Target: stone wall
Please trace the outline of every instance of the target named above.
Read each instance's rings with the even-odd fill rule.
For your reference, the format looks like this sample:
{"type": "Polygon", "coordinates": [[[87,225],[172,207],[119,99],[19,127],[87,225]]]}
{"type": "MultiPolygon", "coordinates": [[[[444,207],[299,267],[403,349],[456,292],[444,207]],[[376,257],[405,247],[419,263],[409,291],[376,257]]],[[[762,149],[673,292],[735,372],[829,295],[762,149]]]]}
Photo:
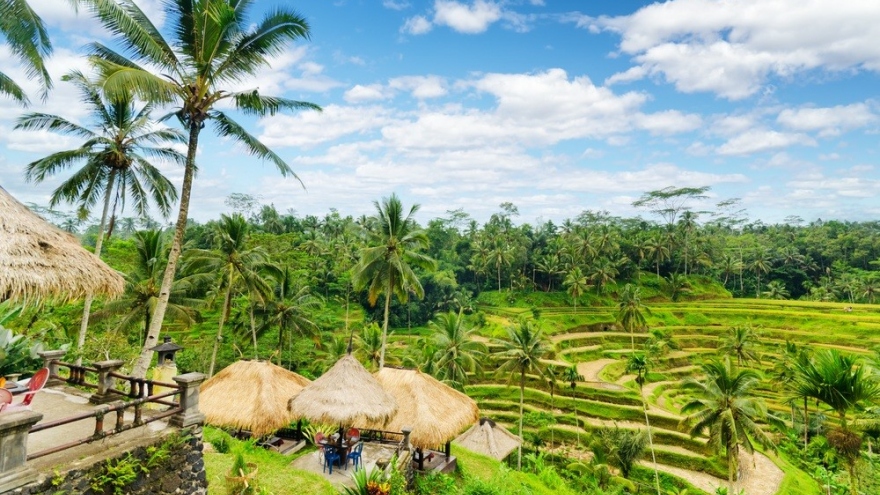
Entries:
{"type": "Polygon", "coordinates": [[[182,429],[170,435],[157,436],[151,445],[141,446],[89,466],[63,472],[41,473],[39,480],[8,493],[15,495],[100,495],[119,493],[130,495],[171,495],[175,494],[202,495],[207,494],[207,481],[203,458],[202,428],[198,426],[182,429]]]}

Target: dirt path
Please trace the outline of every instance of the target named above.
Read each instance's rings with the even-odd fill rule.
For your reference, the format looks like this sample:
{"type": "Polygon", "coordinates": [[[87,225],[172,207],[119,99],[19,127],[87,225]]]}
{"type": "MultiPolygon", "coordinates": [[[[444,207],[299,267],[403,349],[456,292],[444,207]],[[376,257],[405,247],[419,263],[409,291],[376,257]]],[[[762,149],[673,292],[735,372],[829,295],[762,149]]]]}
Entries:
{"type": "Polygon", "coordinates": [[[577,367],[578,373],[584,377],[584,381],[588,386],[612,390],[626,390],[626,388],[620,385],[603,381],[599,377],[602,370],[607,366],[618,361],[618,360],[605,358],[593,361],[577,363],[577,367]]]}
{"type": "MultiPolygon", "coordinates": [[[[582,339],[597,338],[603,336],[625,336],[629,338],[630,334],[626,332],[590,332],[568,333],[554,335],[550,337],[550,340],[555,343],[565,341],[582,339]]],[[[636,334],[635,339],[646,338],[647,334],[636,334]]]]}
{"type": "MultiPolygon", "coordinates": [[[[767,457],[759,452],[752,456],[743,453],[740,460],[741,478],[736,484],[735,488],[744,490],[745,495],[775,495],[781,484],[784,474],[780,468],[767,457]]],[[[727,481],[707,474],[666,465],[658,464],[657,469],[685,480],[701,490],[713,494],[718,486],[727,487],[727,481]]],[[[639,464],[649,468],[654,467],[651,462],[643,461],[639,464]]]]}

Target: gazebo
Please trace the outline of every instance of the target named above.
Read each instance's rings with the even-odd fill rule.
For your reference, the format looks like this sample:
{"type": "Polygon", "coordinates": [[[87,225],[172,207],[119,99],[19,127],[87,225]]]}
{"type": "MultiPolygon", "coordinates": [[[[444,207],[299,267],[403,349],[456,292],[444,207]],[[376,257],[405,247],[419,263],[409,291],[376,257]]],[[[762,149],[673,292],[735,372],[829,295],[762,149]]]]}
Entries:
{"type": "Polygon", "coordinates": [[[471,451],[486,455],[500,461],[507,457],[512,452],[518,448],[521,442],[520,438],[488,418],[481,418],[478,423],[474,425],[459,437],[455,439],[455,443],[471,451]]]}
{"type": "Polygon", "coordinates": [[[80,245],[73,236],[51,225],[14,198],[0,186],[0,302],[9,300],[26,302],[31,299],[54,298],[63,301],[81,299],[88,295],[118,296],[124,289],[124,280],[122,276],[80,245]]]}
{"type": "Polygon", "coordinates": [[[311,421],[344,426],[371,424],[386,424],[394,415],[398,408],[395,398],[386,392],[376,380],[350,353],[341,358],[326,372],[291,398],[288,405],[292,418],[305,418],[311,421]]]}
{"type": "Polygon", "coordinates": [[[311,383],[307,378],[267,361],[240,360],[225,368],[204,383],[200,388],[199,408],[205,415],[207,423],[212,425],[250,431],[254,437],[263,437],[289,425],[292,418],[287,409],[288,400],[311,383]]]}
{"type": "Polygon", "coordinates": [[[418,450],[419,470],[424,468],[424,450],[435,448],[445,444],[446,461],[450,461],[450,441],[464,429],[479,419],[479,410],[475,401],[466,395],[450,387],[431,376],[416,369],[402,369],[385,367],[375,374],[378,381],[386,391],[393,395],[399,406],[396,414],[386,426],[389,430],[398,431],[405,427],[412,427],[410,441],[418,450]]]}

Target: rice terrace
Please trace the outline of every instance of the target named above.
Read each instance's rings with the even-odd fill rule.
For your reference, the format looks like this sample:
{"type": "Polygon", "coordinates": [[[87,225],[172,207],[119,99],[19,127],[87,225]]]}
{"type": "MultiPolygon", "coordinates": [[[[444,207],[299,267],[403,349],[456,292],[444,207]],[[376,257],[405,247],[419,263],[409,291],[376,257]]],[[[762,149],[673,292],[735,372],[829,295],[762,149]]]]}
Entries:
{"type": "Polygon", "coordinates": [[[0,495],[879,495],[880,486],[880,233],[877,159],[880,10],[869,2],[770,0],[678,0],[626,2],[546,2],[542,0],[408,0],[309,2],[234,0],[0,0],[0,442],[0,495]]]}

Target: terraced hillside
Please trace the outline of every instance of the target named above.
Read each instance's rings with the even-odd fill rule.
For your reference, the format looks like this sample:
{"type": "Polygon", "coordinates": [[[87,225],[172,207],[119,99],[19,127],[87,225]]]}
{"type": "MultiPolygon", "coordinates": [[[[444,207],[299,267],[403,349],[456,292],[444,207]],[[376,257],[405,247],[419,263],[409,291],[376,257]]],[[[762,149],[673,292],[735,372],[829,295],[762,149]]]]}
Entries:
{"type": "MultiPolygon", "coordinates": [[[[706,444],[706,438],[691,438],[682,427],[680,409],[685,400],[681,387],[683,377],[696,377],[701,363],[718,355],[720,342],[733,326],[750,325],[759,335],[757,349],[760,362],[750,361],[742,364],[760,371],[765,378],[758,392],[771,410],[787,421],[791,418],[783,387],[773,381],[773,367],[779,360],[786,341],[816,349],[826,347],[858,355],[873,354],[873,348],[880,345],[880,306],[769,300],[725,299],[647,305],[651,314],[646,315],[650,330],[660,330],[669,337],[669,350],[655,358],[643,390],[653,431],[658,470],[685,482],[680,487],[691,487],[689,493],[714,493],[716,487],[726,485],[727,472],[726,459],[716,456],[706,444]]],[[[548,381],[529,375],[525,395],[525,412],[546,413],[555,420],[555,424],[527,427],[527,442],[538,438],[550,449],[550,443],[584,444],[589,432],[599,427],[616,425],[621,428],[644,429],[645,418],[635,377],[625,373],[625,362],[633,344],[638,351],[653,337],[646,333],[628,334],[615,325],[614,308],[551,308],[528,311],[514,308],[482,306],[491,324],[484,329],[484,337],[497,336],[497,329],[523,316],[537,316],[556,349],[554,358],[546,363],[558,366],[576,365],[584,379],[572,391],[566,382],[557,384],[551,397],[548,381]]],[[[817,482],[794,466],[782,455],[758,453],[741,464],[744,481],[741,487],[750,495],[797,494],[821,493],[817,482]]],[[[483,413],[515,430],[519,409],[519,389],[497,375],[475,376],[466,392],[477,400],[483,413]]],[[[650,484],[653,472],[641,468],[635,476],[650,484]]],[[[648,457],[641,465],[649,467],[648,457]]]]}

